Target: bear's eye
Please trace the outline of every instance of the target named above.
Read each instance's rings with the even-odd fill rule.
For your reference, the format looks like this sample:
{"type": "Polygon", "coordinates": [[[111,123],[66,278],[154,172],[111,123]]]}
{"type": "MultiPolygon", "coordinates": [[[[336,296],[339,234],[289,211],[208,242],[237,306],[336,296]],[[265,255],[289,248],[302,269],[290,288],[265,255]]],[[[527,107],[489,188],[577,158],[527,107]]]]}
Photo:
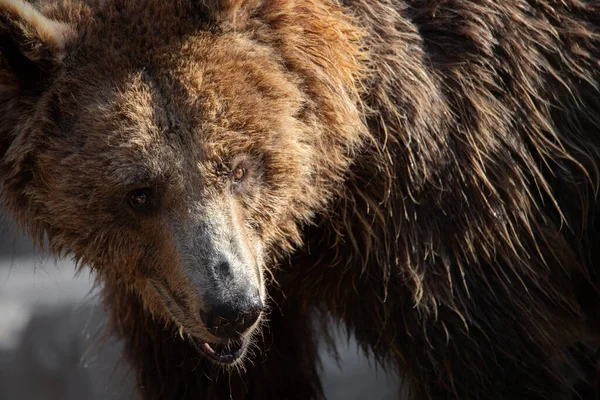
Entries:
{"type": "Polygon", "coordinates": [[[149,188],[144,188],[142,189],[137,189],[130,192],[128,196],[128,200],[130,205],[133,209],[142,211],[143,210],[148,210],[152,205],[152,190],[149,188]]]}
{"type": "Polygon", "coordinates": [[[240,183],[243,179],[245,176],[246,172],[244,168],[237,168],[233,171],[232,176],[232,181],[235,183],[240,183]]]}

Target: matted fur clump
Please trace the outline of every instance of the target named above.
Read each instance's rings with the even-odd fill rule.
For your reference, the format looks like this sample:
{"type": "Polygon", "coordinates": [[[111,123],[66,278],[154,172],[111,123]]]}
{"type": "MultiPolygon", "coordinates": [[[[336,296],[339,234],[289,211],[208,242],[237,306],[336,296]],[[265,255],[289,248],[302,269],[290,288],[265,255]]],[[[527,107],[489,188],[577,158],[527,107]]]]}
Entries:
{"type": "Polygon", "coordinates": [[[344,323],[368,353],[398,373],[413,399],[567,399],[594,395],[593,374],[584,368],[598,340],[598,204],[600,145],[600,5],[597,1],[337,0],[70,0],[48,1],[0,0],[0,182],[4,204],[35,239],[47,237],[53,253],[72,256],[98,273],[113,330],[123,339],[127,356],[137,372],[140,392],[146,399],[322,399],[314,312],[344,323]]]}

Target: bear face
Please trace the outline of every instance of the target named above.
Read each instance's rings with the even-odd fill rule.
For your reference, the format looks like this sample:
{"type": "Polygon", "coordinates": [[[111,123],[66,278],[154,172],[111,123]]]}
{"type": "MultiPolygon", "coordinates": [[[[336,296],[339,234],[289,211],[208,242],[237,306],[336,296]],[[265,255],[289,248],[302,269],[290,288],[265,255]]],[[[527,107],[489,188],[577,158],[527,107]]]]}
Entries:
{"type": "Polygon", "coordinates": [[[307,100],[307,92],[320,78],[302,75],[291,56],[286,60],[272,46],[228,26],[238,24],[232,14],[238,5],[225,2],[212,14],[194,2],[120,2],[46,7],[43,13],[24,3],[7,0],[0,2],[3,70],[1,106],[3,114],[2,144],[4,202],[37,237],[47,235],[52,251],[71,254],[83,264],[91,265],[104,280],[137,294],[150,314],[162,319],[216,362],[230,365],[241,359],[263,313],[266,301],[265,274],[267,263],[300,242],[299,228],[331,194],[334,184],[320,184],[343,172],[352,141],[340,140],[340,145],[324,143],[326,129],[356,136],[362,125],[347,93],[351,90],[338,82],[321,82],[334,87],[321,103],[307,100]],[[348,107],[347,121],[328,124],[318,113],[327,113],[329,107],[348,107]],[[324,165],[322,171],[315,170],[313,161],[325,151],[339,154],[338,165],[324,165]]]}

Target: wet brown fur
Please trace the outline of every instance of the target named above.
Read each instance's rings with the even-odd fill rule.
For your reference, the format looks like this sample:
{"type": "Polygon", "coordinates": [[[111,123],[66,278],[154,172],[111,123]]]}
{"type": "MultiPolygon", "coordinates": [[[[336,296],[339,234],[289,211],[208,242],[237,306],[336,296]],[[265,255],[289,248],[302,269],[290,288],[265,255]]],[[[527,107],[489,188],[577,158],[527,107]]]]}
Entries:
{"type": "Polygon", "coordinates": [[[376,360],[396,369],[415,399],[564,399],[573,397],[570,349],[598,336],[597,266],[599,253],[597,207],[600,111],[600,2],[579,0],[427,1],[226,0],[186,1],[132,0],[43,3],[43,14],[66,25],[50,25],[61,33],[47,34],[47,22],[18,23],[24,17],[4,0],[0,4],[0,157],[0,172],[4,204],[36,238],[48,237],[52,251],[69,253],[98,271],[113,326],[124,340],[144,398],[322,398],[317,368],[315,310],[342,321],[376,360]],[[147,279],[165,279],[174,293],[189,301],[189,284],[177,268],[180,257],[164,219],[136,220],[119,207],[125,189],[143,180],[169,189],[163,206],[182,216],[187,211],[178,199],[210,195],[193,188],[218,187],[220,169],[239,154],[263,173],[240,203],[238,217],[251,216],[248,230],[264,254],[271,312],[242,370],[220,371],[199,356],[187,334],[195,327],[180,328],[148,289],[147,279]],[[130,176],[133,160],[146,166],[141,175],[130,176]],[[164,138],[177,132],[179,142],[164,138]]]}

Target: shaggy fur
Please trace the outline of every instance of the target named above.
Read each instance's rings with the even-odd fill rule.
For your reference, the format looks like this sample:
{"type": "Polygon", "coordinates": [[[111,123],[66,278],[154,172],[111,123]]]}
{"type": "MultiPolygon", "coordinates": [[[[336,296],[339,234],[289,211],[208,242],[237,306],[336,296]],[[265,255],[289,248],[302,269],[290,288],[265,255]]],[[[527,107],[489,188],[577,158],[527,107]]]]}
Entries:
{"type": "Polygon", "coordinates": [[[597,265],[600,261],[597,208],[600,152],[600,3],[596,1],[506,0],[501,1],[415,0],[63,0],[32,7],[18,0],[0,0],[0,178],[4,203],[36,239],[47,236],[53,252],[68,253],[98,271],[114,330],[123,338],[144,398],[310,399],[323,397],[317,369],[317,327],[309,316],[314,310],[343,322],[378,362],[396,368],[414,399],[564,399],[594,395],[578,364],[593,364],[586,345],[596,346],[600,327],[597,265]],[[195,220],[226,214],[234,236],[266,277],[271,310],[243,365],[232,371],[222,371],[198,354],[196,339],[208,335],[200,322],[184,312],[176,313],[152,289],[150,282],[161,282],[175,302],[193,310],[201,306],[185,268],[194,248],[195,220]],[[123,204],[127,191],[142,186],[156,188],[161,206],[149,215],[137,216],[123,204]],[[227,175],[238,164],[250,173],[241,192],[227,189],[227,175]]]}

